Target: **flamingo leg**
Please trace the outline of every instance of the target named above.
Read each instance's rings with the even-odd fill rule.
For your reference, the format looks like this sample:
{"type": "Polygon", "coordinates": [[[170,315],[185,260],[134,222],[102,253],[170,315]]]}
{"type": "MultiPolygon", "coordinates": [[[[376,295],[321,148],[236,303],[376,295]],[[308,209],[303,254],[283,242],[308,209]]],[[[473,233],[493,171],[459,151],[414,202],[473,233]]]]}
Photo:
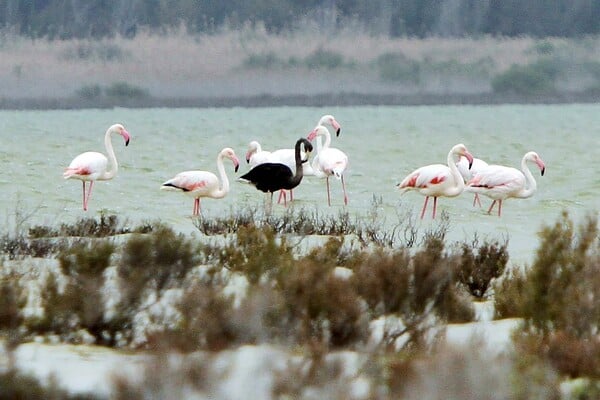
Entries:
{"type": "Polygon", "coordinates": [[[343,188],[344,204],[347,205],[348,205],[348,199],[346,191],[344,179],[343,175],[341,176],[342,190],[343,188]]]}
{"type": "Polygon", "coordinates": [[[88,207],[88,205],[92,190],[94,182],[95,181],[90,181],[90,184],[87,193],[87,195],[85,195],[85,180],[84,182],[84,211],[87,211],[88,207]]]}
{"type": "Polygon", "coordinates": [[[502,201],[503,200],[498,200],[498,217],[501,217],[502,201]]]}
{"type": "Polygon", "coordinates": [[[284,201],[284,206],[287,206],[287,195],[285,191],[286,190],[281,190],[280,193],[282,194],[284,201]]]}
{"type": "Polygon", "coordinates": [[[425,199],[421,214],[420,219],[423,219],[427,206],[428,200],[429,200],[429,196],[426,196],[425,199]]]}
{"type": "Polygon", "coordinates": [[[86,211],[87,211],[86,196],[86,185],[85,181],[82,181],[83,195],[82,202],[83,210],[86,211]]]}
{"type": "Polygon", "coordinates": [[[326,179],[327,191],[328,205],[331,206],[330,195],[329,178],[329,176],[327,176],[326,179]]]}
{"type": "Polygon", "coordinates": [[[291,190],[289,191],[290,197],[290,202],[293,201],[293,190],[291,190]]]}
{"type": "Polygon", "coordinates": [[[479,195],[478,197],[478,193],[475,193],[473,203],[473,207],[477,204],[478,204],[480,208],[482,206],[480,200],[479,195]]]}
{"type": "Polygon", "coordinates": [[[497,201],[498,200],[494,200],[489,208],[487,212],[489,214],[491,214],[491,212],[493,208],[497,201]]]}
{"type": "Polygon", "coordinates": [[[285,197],[285,195],[284,190],[280,190],[279,193],[279,195],[277,203],[280,204],[283,197],[285,197]]]}
{"type": "Polygon", "coordinates": [[[433,208],[432,219],[435,219],[436,214],[437,202],[437,197],[434,197],[433,200],[433,208]]]}

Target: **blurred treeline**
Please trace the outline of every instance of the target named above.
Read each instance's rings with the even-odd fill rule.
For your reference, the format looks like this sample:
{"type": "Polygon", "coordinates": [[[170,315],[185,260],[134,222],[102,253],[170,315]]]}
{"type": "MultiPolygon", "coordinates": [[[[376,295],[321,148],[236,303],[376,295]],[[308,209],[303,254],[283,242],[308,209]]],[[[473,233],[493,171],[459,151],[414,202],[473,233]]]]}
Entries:
{"type": "Polygon", "coordinates": [[[109,37],[118,34],[131,38],[141,29],[159,32],[183,26],[191,33],[212,33],[224,28],[234,29],[247,24],[262,24],[268,32],[278,32],[311,29],[315,26],[333,30],[350,25],[374,34],[415,37],[440,36],[453,37],[486,35],[546,37],[550,36],[569,37],[600,33],[600,0],[227,0],[0,0],[0,29],[35,38],[46,37],[50,39],[93,38],[109,37]]]}

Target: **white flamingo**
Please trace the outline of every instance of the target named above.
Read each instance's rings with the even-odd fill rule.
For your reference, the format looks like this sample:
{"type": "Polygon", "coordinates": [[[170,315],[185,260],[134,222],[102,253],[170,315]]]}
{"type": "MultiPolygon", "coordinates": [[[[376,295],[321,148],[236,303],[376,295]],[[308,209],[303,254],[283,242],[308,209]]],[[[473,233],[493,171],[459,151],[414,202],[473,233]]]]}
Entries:
{"type": "Polygon", "coordinates": [[[271,152],[269,151],[263,150],[259,142],[257,141],[251,141],[248,146],[248,149],[246,153],[246,160],[249,165],[252,168],[259,164],[265,163],[270,161],[271,152]]]}
{"type": "Polygon", "coordinates": [[[317,153],[313,160],[312,168],[316,177],[322,178],[326,178],[327,188],[328,205],[331,206],[329,182],[329,177],[332,175],[341,180],[345,205],[348,205],[348,197],[346,191],[344,179],[343,175],[348,165],[348,158],[346,154],[339,149],[330,147],[331,140],[331,136],[327,128],[322,125],[317,125],[309,134],[307,138],[310,142],[318,137],[325,137],[325,141],[319,150],[319,142],[317,142],[317,153]]]}
{"type": "Polygon", "coordinates": [[[473,158],[464,144],[457,144],[449,152],[447,158],[447,165],[441,164],[434,164],[421,167],[412,172],[403,179],[397,186],[403,193],[409,190],[415,190],[426,196],[420,218],[423,219],[426,210],[429,197],[434,197],[432,218],[435,218],[437,205],[437,198],[441,196],[446,197],[455,197],[461,194],[465,186],[463,178],[458,170],[456,163],[458,157],[463,156],[472,164],[473,158]]]}
{"type": "Polygon", "coordinates": [[[534,194],[537,188],[537,184],[527,165],[528,162],[535,163],[540,170],[543,177],[545,170],[545,164],[536,152],[530,151],[524,155],[521,161],[521,170],[510,167],[498,165],[490,165],[486,168],[478,172],[467,184],[467,191],[485,195],[494,200],[487,212],[490,214],[495,204],[498,203],[498,216],[501,217],[502,201],[508,198],[529,198],[534,194]]]}
{"type": "MultiPolygon", "coordinates": [[[[461,156],[459,160],[456,164],[459,171],[465,183],[471,180],[474,175],[480,171],[487,167],[488,163],[478,158],[473,158],[472,166],[469,169],[469,160],[465,157],[461,156]]],[[[473,206],[477,204],[481,207],[481,202],[478,193],[474,193],[473,206]]]]}
{"type": "Polygon", "coordinates": [[[85,152],[75,157],[62,175],[66,179],[78,179],[82,181],[83,191],[83,210],[87,212],[89,199],[92,191],[93,185],[96,180],[110,180],[116,176],[118,169],[118,165],[112,144],[111,134],[119,134],[124,138],[126,147],[129,144],[130,136],[126,129],[120,124],[114,124],[108,128],[105,134],[105,146],[108,157],[98,152],[85,152]],[[89,187],[86,194],[86,182],[90,182],[89,187]],[[110,169],[108,165],[110,161],[110,169]]]}
{"type": "Polygon", "coordinates": [[[233,149],[229,148],[224,148],[219,153],[217,157],[217,168],[220,179],[212,172],[195,170],[182,172],[162,184],[161,189],[179,191],[194,198],[193,216],[198,216],[200,213],[200,198],[205,197],[218,199],[223,198],[229,193],[229,181],[224,168],[223,159],[228,158],[233,162],[236,173],[239,167],[239,161],[233,149]]]}

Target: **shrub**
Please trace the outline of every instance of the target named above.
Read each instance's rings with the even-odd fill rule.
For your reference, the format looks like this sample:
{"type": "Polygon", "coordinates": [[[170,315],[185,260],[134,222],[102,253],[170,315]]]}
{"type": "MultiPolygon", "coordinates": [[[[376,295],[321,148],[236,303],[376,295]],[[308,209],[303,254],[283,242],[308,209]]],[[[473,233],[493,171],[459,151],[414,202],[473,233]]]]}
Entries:
{"type": "Polygon", "coordinates": [[[418,83],[420,80],[420,70],[421,68],[418,62],[409,59],[401,53],[384,53],[377,58],[376,63],[380,79],[387,81],[394,81],[418,83]]]}
{"type": "Polygon", "coordinates": [[[535,95],[549,93],[555,91],[555,81],[560,71],[556,63],[552,60],[548,59],[544,59],[527,65],[513,65],[506,71],[495,76],[491,82],[494,92],[499,93],[512,93],[524,95],[535,95]]]}
{"type": "Polygon", "coordinates": [[[270,52],[261,53],[257,54],[252,54],[245,58],[242,64],[244,68],[255,69],[268,69],[281,68],[285,64],[283,60],[274,52],[270,51],[270,52]]]}
{"type": "Polygon", "coordinates": [[[102,94],[102,88],[101,86],[97,84],[92,84],[94,85],[87,85],[83,86],[76,91],[76,95],[81,98],[84,99],[89,100],[93,100],[98,98],[103,95],[102,94]]]}
{"type": "Polygon", "coordinates": [[[462,254],[461,265],[458,271],[458,277],[461,283],[467,287],[471,295],[480,298],[485,296],[492,280],[501,276],[504,271],[508,261],[507,242],[500,244],[498,242],[490,243],[484,243],[479,247],[476,241],[471,245],[464,243],[462,245],[462,254]]]}
{"type": "Polygon", "coordinates": [[[334,51],[328,50],[321,48],[319,48],[307,56],[304,60],[305,65],[310,69],[336,69],[342,67],[344,64],[344,56],[334,51]]]}
{"type": "Polygon", "coordinates": [[[149,93],[147,90],[135,85],[130,84],[126,82],[116,82],[105,88],[105,93],[107,97],[119,99],[139,99],[149,97],[149,93]]]}

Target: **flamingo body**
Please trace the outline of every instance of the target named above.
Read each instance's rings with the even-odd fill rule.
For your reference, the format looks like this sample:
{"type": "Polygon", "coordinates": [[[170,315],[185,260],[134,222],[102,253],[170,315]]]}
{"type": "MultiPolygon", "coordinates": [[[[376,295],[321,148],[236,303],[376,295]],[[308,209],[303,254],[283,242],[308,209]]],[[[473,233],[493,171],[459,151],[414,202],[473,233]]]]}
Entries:
{"type": "MultiPolygon", "coordinates": [[[[465,184],[469,181],[480,171],[487,167],[488,163],[478,158],[474,158],[471,166],[469,169],[469,163],[467,158],[461,156],[459,160],[456,164],[459,171],[464,180],[465,184]]],[[[478,193],[474,193],[473,206],[477,204],[481,207],[481,202],[478,193]]]]}
{"type": "Polygon", "coordinates": [[[271,194],[271,205],[273,192],[280,190],[291,190],[299,185],[303,177],[303,169],[301,155],[301,146],[304,146],[304,150],[307,154],[311,152],[313,147],[309,141],[301,137],[296,143],[295,148],[295,172],[286,165],[281,163],[277,163],[269,162],[257,165],[248,172],[239,178],[240,181],[252,184],[259,190],[271,194]]]}
{"type": "Polygon", "coordinates": [[[162,190],[172,190],[181,192],[188,196],[194,198],[194,202],[193,215],[197,217],[200,213],[200,198],[205,197],[219,199],[225,197],[229,191],[229,182],[224,169],[223,159],[228,158],[233,162],[235,171],[239,169],[239,161],[232,148],[225,148],[217,155],[217,168],[220,176],[220,180],[214,173],[208,171],[196,170],[185,171],[179,173],[172,178],[164,182],[161,187],[162,190]]]}
{"type": "Polygon", "coordinates": [[[330,147],[331,136],[327,128],[322,125],[318,125],[308,134],[308,140],[313,140],[319,137],[325,137],[325,141],[322,145],[317,141],[318,154],[313,158],[312,168],[314,172],[314,176],[326,179],[327,189],[328,205],[331,205],[329,182],[329,177],[332,175],[341,180],[345,205],[348,205],[348,198],[345,187],[344,177],[343,175],[348,165],[348,158],[346,154],[339,149],[330,147]]]}
{"type": "Polygon", "coordinates": [[[467,184],[466,191],[482,194],[492,199],[493,203],[488,210],[488,214],[490,214],[495,204],[498,203],[498,216],[501,216],[502,201],[508,198],[527,198],[532,196],[535,192],[537,188],[537,184],[526,163],[533,162],[540,170],[543,177],[545,170],[545,164],[536,152],[528,152],[523,157],[521,163],[521,170],[511,167],[499,165],[491,165],[477,172],[467,184]]]}
{"type": "Polygon", "coordinates": [[[435,218],[438,197],[455,197],[461,194],[464,188],[464,180],[460,174],[456,165],[455,156],[463,156],[467,158],[470,163],[474,159],[463,144],[458,144],[451,149],[447,157],[447,165],[441,164],[433,164],[421,167],[408,174],[397,186],[403,193],[410,190],[415,190],[426,197],[421,214],[421,219],[423,219],[429,198],[433,196],[434,200],[432,218],[435,218]]]}
{"type": "Polygon", "coordinates": [[[101,153],[97,152],[85,152],[75,157],[64,171],[63,176],[66,179],[77,179],[82,181],[83,195],[83,210],[87,212],[89,199],[92,191],[93,185],[96,180],[109,180],[116,176],[118,169],[118,165],[112,144],[111,137],[112,134],[120,134],[124,139],[126,147],[130,140],[130,136],[126,129],[120,124],[114,124],[108,128],[105,134],[105,146],[108,157],[101,153]],[[90,182],[88,190],[86,192],[86,182],[90,182]]]}

